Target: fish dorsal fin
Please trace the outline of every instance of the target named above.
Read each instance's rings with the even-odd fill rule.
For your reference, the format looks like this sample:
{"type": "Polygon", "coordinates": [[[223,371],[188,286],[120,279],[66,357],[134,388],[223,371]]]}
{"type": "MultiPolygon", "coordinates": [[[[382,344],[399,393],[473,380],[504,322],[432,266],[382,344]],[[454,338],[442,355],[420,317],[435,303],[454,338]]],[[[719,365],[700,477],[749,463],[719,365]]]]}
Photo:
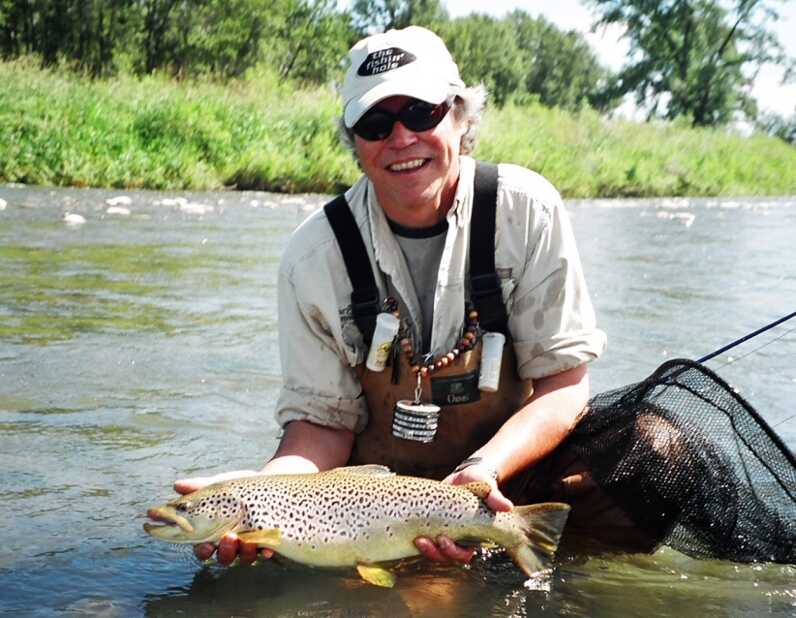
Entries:
{"type": "Polygon", "coordinates": [[[377,586],[391,588],[395,585],[395,576],[384,568],[376,565],[357,564],[357,570],[360,576],[367,582],[377,586]]]}
{"type": "Polygon", "coordinates": [[[490,484],[482,481],[474,481],[461,486],[468,490],[476,496],[483,500],[485,500],[491,491],[491,487],[490,484]]]}
{"type": "Polygon", "coordinates": [[[279,528],[272,528],[261,530],[249,530],[236,533],[240,541],[248,543],[254,543],[261,547],[273,548],[279,545],[281,541],[281,536],[279,528]]]}
{"type": "Polygon", "coordinates": [[[393,476],[396,474],[391,471],[389,467],[376,464],[367,464],[363,465],[340,467],[331,469],[326,472],[328,474],[352,474],[374,476],[393,476]]]}

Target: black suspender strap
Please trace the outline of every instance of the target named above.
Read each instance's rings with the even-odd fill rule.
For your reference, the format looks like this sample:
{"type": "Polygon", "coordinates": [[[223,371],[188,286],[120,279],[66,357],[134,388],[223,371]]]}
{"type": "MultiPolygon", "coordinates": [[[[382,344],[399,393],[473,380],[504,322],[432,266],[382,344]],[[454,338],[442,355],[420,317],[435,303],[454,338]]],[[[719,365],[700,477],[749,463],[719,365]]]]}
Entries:
{"type": "Polygon", "coordinates": [[[353,288],[351,296],[353,318],[363,337],[366,344],[370,344],[375,329],[376,319],[381,307],[378,290],[364,242],[358,227],[345,197],[342,194],[324,206],[325,213],[335,235],[343,257],[347,272],[353,288]]]}
{"type": "Polygon", "coordinates": [[[496,165],[477,162],[475,176],[473,207],[470,230],[470,292],[471,300],[478,311],[480,324],[484,330],[508,334],[506,309],[502,299],[500,280],[496,272],[495,261],[495,246],[496,214],[498,179],[498,169],[496,165]]]}

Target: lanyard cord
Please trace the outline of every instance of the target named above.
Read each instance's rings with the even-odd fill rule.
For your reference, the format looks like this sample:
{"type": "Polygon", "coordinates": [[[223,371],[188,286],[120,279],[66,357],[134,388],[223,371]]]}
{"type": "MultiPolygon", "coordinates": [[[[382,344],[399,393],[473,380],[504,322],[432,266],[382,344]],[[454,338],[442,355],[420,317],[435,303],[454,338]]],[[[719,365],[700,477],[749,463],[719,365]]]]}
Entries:
{"type": "Polygon", "coordinates": [[[788,315],[784,316],[773,322],[750,333],[740,338],[697,360],[698,363],[703,363],[734,347],[786,321],[796,317],[796,311],[788,315]]]}

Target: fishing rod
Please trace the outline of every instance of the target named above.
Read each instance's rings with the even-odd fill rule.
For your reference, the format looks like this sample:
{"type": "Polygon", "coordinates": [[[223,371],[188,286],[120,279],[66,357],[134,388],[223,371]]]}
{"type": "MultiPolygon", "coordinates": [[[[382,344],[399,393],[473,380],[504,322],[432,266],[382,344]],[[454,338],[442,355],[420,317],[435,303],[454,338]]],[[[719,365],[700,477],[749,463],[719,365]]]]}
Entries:
{"type": "MultiPolygon", "coordinates": [[[[796,312],[792,312],[736,340],[697,360],[697,362],[701,364],[717,356],[722,353],[735,347],[795,317],[796,317],[796,312]]],[[[773,340],[767,342],[758,348],[749,352],[746,356],[759,350],[796,329],[796,326],[773,340]]],[[[796,413],[774,425],[775,428],[796,417],[796,413]]],[[[729,362],[721,366],[727,366],[729,362]]]]}
{"type": "Polygon", "coordinates": [[[755,337],[770,329],[775,327],[795,317],[796,317],[796,311],[778,319],[773,322],[754,331],[726,345],[707,355],[700,358],[696,361],[701,364],[717,356],[722,353],[735,347],[746,341],[755,337]]]}

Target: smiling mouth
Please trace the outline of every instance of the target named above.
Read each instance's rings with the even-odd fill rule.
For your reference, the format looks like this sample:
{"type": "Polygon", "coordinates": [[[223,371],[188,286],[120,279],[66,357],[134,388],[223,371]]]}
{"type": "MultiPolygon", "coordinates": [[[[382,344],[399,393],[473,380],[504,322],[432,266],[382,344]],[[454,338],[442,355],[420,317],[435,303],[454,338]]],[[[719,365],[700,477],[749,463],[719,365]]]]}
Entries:
{"type": "Polygon", "coordinates": [[[419,169],[427,164],[430,159],[418,158],[392,164],[387,167],[388,170],[392,172],[410,172],[419,169]]]}

